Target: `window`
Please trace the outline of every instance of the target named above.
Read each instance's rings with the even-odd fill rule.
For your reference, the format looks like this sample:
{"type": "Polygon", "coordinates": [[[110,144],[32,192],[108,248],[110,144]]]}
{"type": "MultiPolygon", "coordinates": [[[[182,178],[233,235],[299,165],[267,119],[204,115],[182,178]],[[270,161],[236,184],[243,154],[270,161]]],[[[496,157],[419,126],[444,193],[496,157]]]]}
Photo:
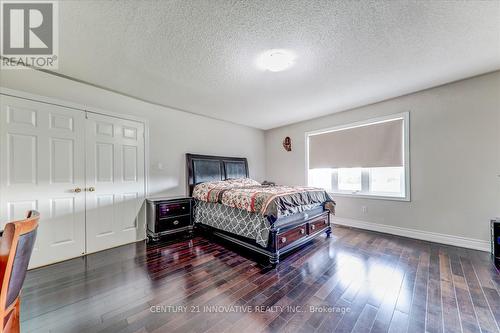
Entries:
{"type": "Polygon", "coordinates": [[[386,194],[398,194],[404,192],[404,171],[403,167],[382,167],[378,168],[369,168],[369,190],[370,192],[386,194]]]}
{"type": "Polygon", "coordinates": [[[350,192],[358,192],[362,190],[362,168],[339,168],[341,169],[336,169],[337,173],[338,181],[337,186],[335,186],[337,191],[350,192]]]}
{"type": "Polygon", "coordinates": [[[309,186],[321,187],[335,194],[346,196],[364,196],[402,200],[409,200],[408,127],[408,113],[404,113],[385,118],[377,119],[307,134],[308,160],[308,182],[309,186]]]}

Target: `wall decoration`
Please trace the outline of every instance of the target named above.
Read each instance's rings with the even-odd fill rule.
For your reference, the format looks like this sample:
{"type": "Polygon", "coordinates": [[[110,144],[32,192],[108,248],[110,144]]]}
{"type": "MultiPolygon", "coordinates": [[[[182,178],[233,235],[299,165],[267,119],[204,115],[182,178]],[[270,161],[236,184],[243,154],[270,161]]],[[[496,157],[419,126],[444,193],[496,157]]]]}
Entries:
{"type": "Polygon", "coordinates": [[[291,138],[287,136],[283,141],[283,146],[286,151],[290,152],[292,149],[291,138]]]}

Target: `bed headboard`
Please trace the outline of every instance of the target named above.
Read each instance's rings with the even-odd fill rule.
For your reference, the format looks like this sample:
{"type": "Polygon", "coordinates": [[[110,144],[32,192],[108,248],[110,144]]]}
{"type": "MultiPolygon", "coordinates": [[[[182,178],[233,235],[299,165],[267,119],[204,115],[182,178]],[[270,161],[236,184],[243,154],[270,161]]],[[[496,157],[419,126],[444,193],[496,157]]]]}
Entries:
{"type": "Polygon", "coordinates": [[[204,182],[211,181],[224,180],[232,178],[249,178],[248,163],[246,158],[203,155],[191,154],[186,154],[187,176],[187,185],[188,195],[191,196],[195,185],[204,182]]]}

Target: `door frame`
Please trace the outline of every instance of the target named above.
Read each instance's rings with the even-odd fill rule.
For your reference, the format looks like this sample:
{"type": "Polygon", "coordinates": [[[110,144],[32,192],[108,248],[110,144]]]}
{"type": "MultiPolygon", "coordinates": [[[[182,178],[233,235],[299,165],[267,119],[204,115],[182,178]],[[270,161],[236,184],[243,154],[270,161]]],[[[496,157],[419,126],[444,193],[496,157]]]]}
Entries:
{"type": "MultiPolygon", "coordinates": [[[[139,122],[144,125],[144,190],[145,198],[149,197],[149,170],[150,166],[149,131],[149,123],[148,119],[131,115],[102,109],[88,105],[80,104],[59,99],[44,96],[30,93],[23,91],[0,87],[0,96],[2,95],[29,100],[42,103],[68,108],[87,113],[99,114],[112,117],[139,122]]],[[[144,200],[143,205],[139,213],[138,219],[140,219],[143,225],[146,225],[146,218],[144,200]]],[[[2,146],[2,138],[0,134],[0,149],[2,146]]],[[[146,239],[146,231],[145,236],[142,240],[146,239]]]]}

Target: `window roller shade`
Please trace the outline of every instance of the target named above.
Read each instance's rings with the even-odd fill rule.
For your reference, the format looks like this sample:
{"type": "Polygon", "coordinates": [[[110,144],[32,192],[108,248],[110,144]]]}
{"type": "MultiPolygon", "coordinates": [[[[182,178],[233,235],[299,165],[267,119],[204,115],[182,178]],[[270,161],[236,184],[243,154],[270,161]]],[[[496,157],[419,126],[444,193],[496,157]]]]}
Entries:
{"type": "Polygon", "coordinates": [[[403,119],[397,119],[389,121],[314,135],[309,136],[309,169],[324,168],[374,167],[392,167],[404,165],[403,144],[403,119]]]}

